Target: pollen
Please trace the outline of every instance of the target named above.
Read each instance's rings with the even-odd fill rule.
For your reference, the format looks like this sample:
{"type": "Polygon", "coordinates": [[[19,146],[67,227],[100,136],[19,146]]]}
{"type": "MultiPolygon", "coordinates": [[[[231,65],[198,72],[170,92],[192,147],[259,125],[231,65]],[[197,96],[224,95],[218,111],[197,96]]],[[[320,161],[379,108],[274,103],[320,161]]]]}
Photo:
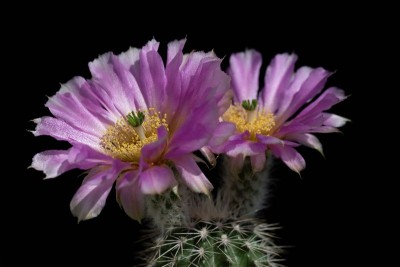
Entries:
{"type": "Polygon", "coordinates": [[[229,109],[225,113],[222,117],[224,121],[235,123],[237,131],[242,132],[248,131],[250,134],[249,140],[256,141],[257,139],[256,135],[259,134],[268,136],[275,125],[274,117],[272,113],[268,113],[257,108],[253,110],[247,110],[241,105],[235,104],[237,105],[231,105],[229,109]]]}
{"type": "Polygon", "coordinates": [[[139,161],[142,149],[144,145],[154,142],[158,139],[157,134],[157,129],[161,126],[165,126],[168,132],[167,116],[166,114],[162,114],[151,107],[149,110],[137,112],[145,116],[141,124],[135,127],[129,122],[130,114],[120,119],[113,125],[108,128],[100,140],[100,145],[107,154],[122,161],[137,164],[139,161]]]}

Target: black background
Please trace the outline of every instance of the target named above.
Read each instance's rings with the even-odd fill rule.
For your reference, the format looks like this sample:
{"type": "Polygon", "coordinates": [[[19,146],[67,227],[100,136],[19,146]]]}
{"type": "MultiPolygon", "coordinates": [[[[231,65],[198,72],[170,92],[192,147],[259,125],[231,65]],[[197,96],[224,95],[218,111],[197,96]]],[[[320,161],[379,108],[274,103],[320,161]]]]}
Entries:
{"type": "Polygon", "coordinates": [[[8,266],[21,266],[24,262],[34,266],[56,266],[60,265],[79,266],[135,266],[134,252],[140,247],[135,242],[138,238],[141,226],[127,217],[115,202],[115,193],[109,196],[106,207],[98,218],[80,223],[70,214],[69,207],[70,200],[82,181],[81,171],[71,171],[56,179],[42,180],[43,174],[32,169],[27,169],[34,154],[43,150],[69,147],[46,137],[36,138],[26,130],[34,129],[31,119],[50,114],[44,106],[48,96],[55,94],[60,86],[74,76],[90,78],[87,63],[103,53],[110,51],[117,53],[127,50],[129,46],[140,47],[153,37],[161,42],[161,53],[165,55],[167,41],[187,37],[186,52],[193,50],[214,50],[218,56],[226,58],[222,67],[226,68],[230,53],[241,51],[247,48],[255,48],[263,54],[265,68],[269,61],[276,53],[295,52],[299,57],[297,65],[321,66],[336,73],[329,79],[328,84],[344,89],[350,98],[333,109],[335,113],[349,118],[353,121],[341,129],[344,134],[319,135],[324,147],[325,159],[318,152],[300,148],[308,165],[301,178],[279,163],[274,168],[272,190],[266,217],[271,222],[279,222],[281,226],[279,244],[288,246],[284,264],[288,266],[335,266],[358,265],[363,258],[357,250],[359,245],[360,225],[357,219],[369,204],[363,198],[366,194],[364,187],[368,182],[361,174],[367,163],[360,165],[357,158],[366,156],[362,151],[357,136],[361,135],[360,127],[366,120],[362,115],[368,92],[364,89],[371,86],[372,71],[369,66],[377,56],[377,49],[370,42],[386,34],[375,28],[375,21],[367,16],[354,18],[355,10],[339,10],[332,16],[327,11],[295,15],[273,9],[255,13],[251,18],[245,18],[238,13],[230,15],[228,11],[217,11],[210,7],[203,6],[201,15],[185,12],[157,17],[147,9],[119,15],[122,7],[103,13],[73,11],[66,15],[54,12],[18,17],[24,21],[23,27],[12,30],[6,42],[14,55],[13,82],[9,89],[19,107],[15,129],[7,133],[19,138],[16,143],[4,145],[10,146],[11,164],[18,164],[5,178],[12,183],[2,187],[5,224],[3,233],[6,249],[1,252],[1,262],[8,266]],[[137,18],[137,12],[150,13],[144,20],[137,18]]]}

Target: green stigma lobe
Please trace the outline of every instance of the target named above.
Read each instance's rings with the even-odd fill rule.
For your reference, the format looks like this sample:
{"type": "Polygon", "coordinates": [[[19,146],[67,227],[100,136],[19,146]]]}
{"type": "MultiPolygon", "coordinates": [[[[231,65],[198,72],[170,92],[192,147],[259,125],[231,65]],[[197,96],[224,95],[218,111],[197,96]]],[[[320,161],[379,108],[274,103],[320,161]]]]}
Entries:
{"type": "Polygon", "coordinates": [[[245,100],[242,102],[242,106],[245,110],[252,111],[256,109],[257,105],[257,100],[255,99],[251,100],[252,101],[248,100],[245,100]]]}
{"type": "Polygon", "coordinates": [[[144,122],[145,116],[143,112],[139,111],[135,114],[135,112],[133,111],[126,116],[126,117],[129,124],[133,127],[137,127],[141,125],[144,122]]]}

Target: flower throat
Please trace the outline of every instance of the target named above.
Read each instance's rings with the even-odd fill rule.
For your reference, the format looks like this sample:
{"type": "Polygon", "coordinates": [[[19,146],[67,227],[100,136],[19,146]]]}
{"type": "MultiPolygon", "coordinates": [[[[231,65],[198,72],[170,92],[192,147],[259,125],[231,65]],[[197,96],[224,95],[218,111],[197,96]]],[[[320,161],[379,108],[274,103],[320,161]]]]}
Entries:
{"type": "Polygon", "coordinates": [[[107,154],[126,162],[138,163],[140,158],[142,146],[154,142],[158,139],[157,134],[157,129],[161,126],[165,126],[168,132],[167,115],[156,111],[152,107],[148,110],[143,112],[141,111],[135,112],[133,111],[125,117],[120,119],[113,125],[108,128],[100,140],[100,145],[107,154]]]}
{"type": "Polygon", "coordinates": [[[236,125],[236,129],[241,133],[247,131],[250,133],[249,139],[253,141],[257,140],[256,134],[269,135],[271,131],[275,125],[274,117],[272,113],[268,113],[260,109],[257,104],[257,100],[253,99],[254,100],[247,100],[243,101],[241,105],[237,104],[230,106],[228,110],[224,113],[223,117],[224,121],[232,122],[236,125]]]}

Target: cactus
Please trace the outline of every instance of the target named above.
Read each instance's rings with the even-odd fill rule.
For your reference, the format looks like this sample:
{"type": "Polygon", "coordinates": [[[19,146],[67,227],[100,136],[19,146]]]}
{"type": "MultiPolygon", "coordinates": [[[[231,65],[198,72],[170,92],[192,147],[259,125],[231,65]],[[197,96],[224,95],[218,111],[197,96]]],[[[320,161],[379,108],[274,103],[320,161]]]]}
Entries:
{"type": "Polygon", "coordinates": [[[187,266],[210,267],[219,266],[246,267],[279,266],[279,257],[278,259],[279,248],[273,244],[271,233],[275,228],[275,226],[266,224],[254,219],[244,219],[240,220],[223,222],[219,221],[213,222],[206,222],[202,221],[198,222],[192,227],[176,226],[172,227],[157,239],[152,249],[156,253],[148,260],[148,266],[160,267],[163,266],[187,266]]]}
{"type": "Polygon", "coordinates": [[[227,169],[223,171],[222,184],[214,198],[203,194],[196,194],[183,185],[159,195],[152,195],[147,197],[147,215],[152,218],[153,224],[152,234],[148,235],[150,247],[143,252],[142,256],[146,262],[145,266],[161,267],[166,266],[194,266],[198,267],[205,266],[209,267],[218,266],[246,267],[279,266],[279,254],[282,250],[273,243],[273,232],[278,226],[269,224],[255,217],[257,211],[264,207],[263,198],[265,194],[268,172],[266,168],[257,173],[252,170],[250,161],[246,159],[241,172],[231,172],[232,164],[228,158],[224,159],[227,169]]]}

